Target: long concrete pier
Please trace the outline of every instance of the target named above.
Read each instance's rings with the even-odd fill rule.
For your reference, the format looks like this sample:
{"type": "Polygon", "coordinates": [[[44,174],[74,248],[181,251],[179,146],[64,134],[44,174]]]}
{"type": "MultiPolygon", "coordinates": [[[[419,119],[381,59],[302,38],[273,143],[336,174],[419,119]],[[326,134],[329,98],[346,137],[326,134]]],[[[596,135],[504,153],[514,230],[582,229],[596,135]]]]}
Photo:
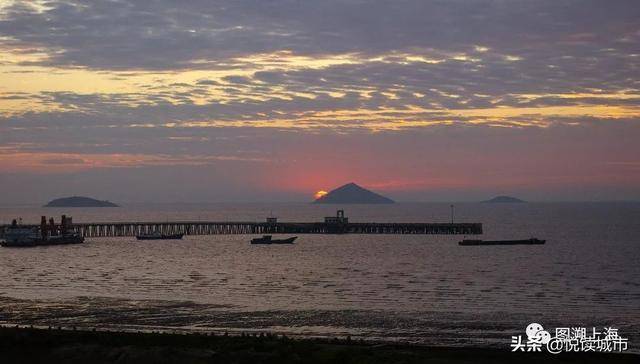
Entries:
{"type": "Polygon", "coordinates": [[[164,234],[207,235],[255,234],[468,234],[482,234],[482,224],[478,223],[358,223],[337,224],[317,223],[277,223],[273,224],[252,222],[194,222],[129,222],[107,223],[85,223],[73,224],[72,230],[86,237],[124,237],[157,232],[164,234]]]}
{"type": "Polygon", "coordinates": [[[269,218],[264,222],[187,221],[165,222],[106,222],[72,223],[67,226],[68,230],[76,232],[87,238],[106,237],[130,237],[143,234],[157,233],[166,234],[205,235],[256,234],[438,234],[443,235],[448,234],[466,235],[483,234],[482,223],[368,223],[362,222],[352,223],[345,217],[343,211],[339,211],[336,217],[326,217],[324,222],[279,222],[274,218],[269,218]]]}

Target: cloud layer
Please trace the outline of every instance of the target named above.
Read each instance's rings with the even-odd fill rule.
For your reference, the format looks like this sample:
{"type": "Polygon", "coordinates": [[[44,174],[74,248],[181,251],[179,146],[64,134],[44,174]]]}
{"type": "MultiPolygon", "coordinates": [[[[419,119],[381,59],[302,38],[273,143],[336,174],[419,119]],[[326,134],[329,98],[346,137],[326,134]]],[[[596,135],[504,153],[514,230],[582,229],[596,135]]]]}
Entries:
{"type": "Polygon", "coordinates": [[[0,160],[5,170],[18,174],[65,173],[172,166],[196,169],[238,166],[236,181],[251,179],[251,173],[261,173],[277,189],[283,182],[270,174],[274,166],[300,176],[289,190],[324,188],[348,178],[415,196],[433,189],[469,188],[480,167],[489,174],[482,184],[483,191],[506,189],[536,191],[582,183],[585,191],[595,191],[599,185],[611,197],[636,198],[639,191],[627,186],[640,181],[635,157],[640,150],[631,140],[639,138],[640,96],[640,6],[634,1],[432,1],[412,0],[378,1],[345,0],[341,1],[258,0],[218,1],[0,1],[0,160]],[[382,164],[401,179],[371,171],[382,164]],[[506,165],[513,179],[501,174],[506,165]],[[418,135],[422,143],[410,142],[418,135]],[[610,193],[618,187],[623,193],[610,193]]]}

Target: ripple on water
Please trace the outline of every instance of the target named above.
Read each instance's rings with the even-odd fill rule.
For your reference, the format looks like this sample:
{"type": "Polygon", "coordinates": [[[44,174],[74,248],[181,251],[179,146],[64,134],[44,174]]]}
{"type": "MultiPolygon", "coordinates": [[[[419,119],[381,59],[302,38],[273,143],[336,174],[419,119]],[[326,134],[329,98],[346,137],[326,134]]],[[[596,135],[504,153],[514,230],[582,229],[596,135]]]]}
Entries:
{"type": "MultiPolygon", "coordinates": [[[[470,249],[457,246],[458,237],[388,236],[339,235],[335,236],[301,236],[296,245],[284,247],[251,247],[246,236],[188,236],[181,243],[133,244],[131,239],[96,239],[79,246],[0,250],[0,276],[12,278],[1,281],[0,288],[4,297],[73,301],[78,296],[104,296],[139,302],[150,300],[173,301],[190,301],[201,305],[182,307],[190,318],[186,324],[222,326],[218,310],[209,318],[210,305],[222,305],[222,311],[263,312],[287,311],[296,312],[320,311],[326,317],[321,320],[310,314],[300,314],[294,318],[273,320],[263,327],[302,327],[306,330],[359,330],[373,336],[396,335],[417,336],[432,334],[433,327],[444,331],[456,340],[480,340],[480,334],[472,333],[473,326],[497,337],[507,330],[520,329],[521,323],[544,314],[545,319],[555,317],[560,325],[564,318],[588,317],[594,324],[638,322],[640,302],[640,272],[637,268],[640,252],[634,240],[640,233],[640,204],[634,207],[552,206],[532,204],[518,207],[460,206],[461,219],[484,221],[488,239],[539,236],[547,238],[548,243],[540,247],[497,247],[470,249]],[[494,331],[487,329],[496,322],[505,324],[494,331]],[[411,320],[401,315],[412,312],[411,320]],[[209,317],[204,323],[195,318],[209,317]],[[354,310],[365,314],[346,314],[354,310]],[[615,223],[616,229],[605,228],[615,223]]],[[[374,211],[349,206],[352,216],[384,221],[395,215],[398,220],[424,221],[448,212],[448,205],[398,205],[374,211]]],[[[313,220],[325,215],[314,207],[296,205],[294,210],[283,210],[279,215],[290,219],[313,220]]],[[[166,306],[146,304],[148,323],[167,324],[168,318],[158,310],[166,306]]],[[[247,208],[242,214],[261,219],[266,211],[247,208]]],[[[209,211],[211,219],[229,219],[228,211],[209,211]]],[[[75,222],[99,218],[92,212],[85,216],[74,216],[75,222]]],[[[176,214],[189,219],[191,212],[178,209],[176,214]]],[[[239,318],[222,315],[236,326],[239,318]]],[[[112,319],[93,311],[92,315],[108,321],[112,319]]],[[[118,220],[135,219],[129,216],[116,216],[118,220]]],[[[82,304],[99,304],[89,299],[82,304]]]]}

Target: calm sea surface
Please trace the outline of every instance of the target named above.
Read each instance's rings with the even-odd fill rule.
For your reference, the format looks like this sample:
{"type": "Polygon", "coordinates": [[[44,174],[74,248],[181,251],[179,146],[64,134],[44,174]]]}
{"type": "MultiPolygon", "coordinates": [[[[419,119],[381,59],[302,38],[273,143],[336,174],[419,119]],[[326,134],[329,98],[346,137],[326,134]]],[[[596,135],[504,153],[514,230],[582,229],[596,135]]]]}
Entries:
{"type": "MultiPolygon", "coordinates": [[[[134,238],[94,238],[81,245],[21,249],[0,248],[0,323],[19,323],[39,325],[95,326],[130,329],[161,329],[231,331],[272,331],[294,335],[322,336],[347,335],[369,339],[415,342],[437,345],[509,346],[510,335],[521,334],[528,323],[537,321],[547,328],[578,326],[614,326],[631,341],[630,348],[637,352],[640,341],[640,203],[535,203],[527,204],[456,204],[455,221],[484,223],[484,239],[539,238],[548,239],[544,246],[458,247],[461,236],[397,235],[301,235],[293,246],[253,246],[248,243],[251,236],[187,236],[181,241],[136,242],[134,238]]],[[[336,206],[319,206],[307,204],[188,204],[180,205],[140,205],[117,208],[46,209],[34,207],[0,207],[0,224],[20,216],[27,222],[39,222],[39,215],[72,215],[75,222],[122,221],[211,220],[261,221],[272,213],[282,221],[319,221],[335,213],[336,206]]],[[[380,206],[341,205],[352,222],[447,222],[450,218],[449,204],[400,204],[380,206]]]]}

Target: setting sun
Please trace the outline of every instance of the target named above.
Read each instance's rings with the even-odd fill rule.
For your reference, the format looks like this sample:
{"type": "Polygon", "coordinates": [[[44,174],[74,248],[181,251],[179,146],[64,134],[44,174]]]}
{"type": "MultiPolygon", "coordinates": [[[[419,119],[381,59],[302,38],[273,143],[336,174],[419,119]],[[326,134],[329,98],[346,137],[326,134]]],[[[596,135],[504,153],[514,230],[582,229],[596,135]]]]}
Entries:
{"type": "Polygon", "coordinates": [[[320,190],[315,193],[314,197],[316,200],[328,194],[328,192],[323,190],[320,190]]]}

